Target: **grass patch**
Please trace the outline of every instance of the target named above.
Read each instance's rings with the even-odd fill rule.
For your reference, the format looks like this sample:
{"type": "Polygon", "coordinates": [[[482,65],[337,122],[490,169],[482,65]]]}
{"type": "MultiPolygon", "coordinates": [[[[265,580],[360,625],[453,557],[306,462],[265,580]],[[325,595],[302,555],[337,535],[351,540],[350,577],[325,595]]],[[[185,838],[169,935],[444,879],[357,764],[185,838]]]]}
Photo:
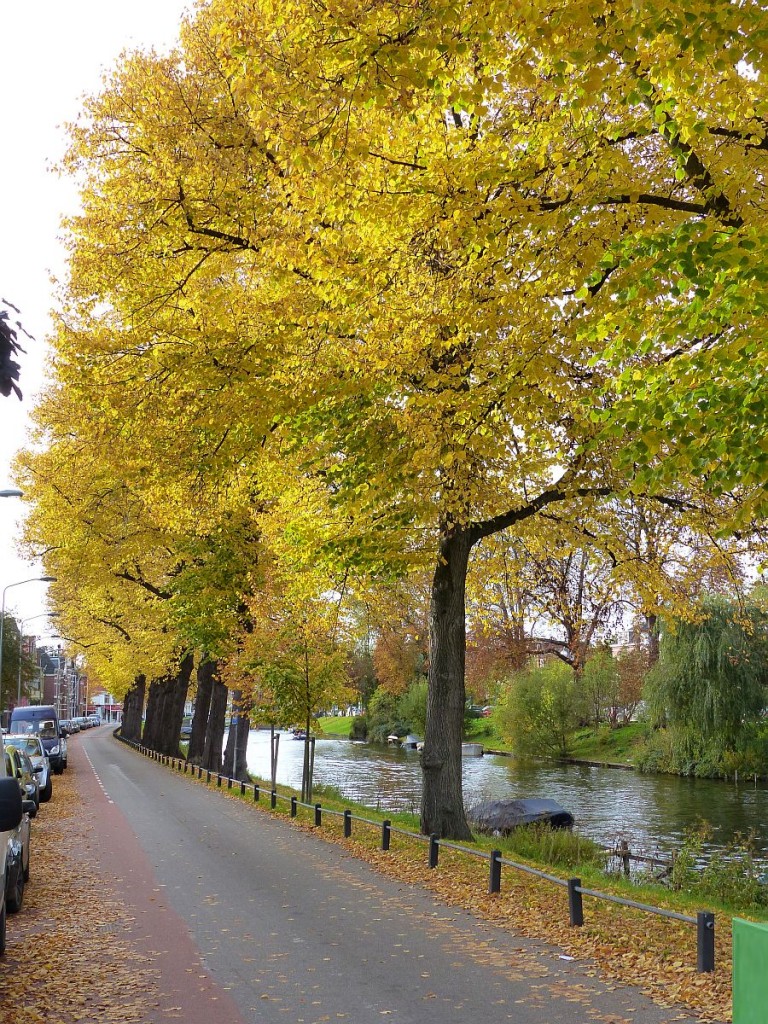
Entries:
{"type": "Polygon", "coordinates": [[[493,717],[470,719],[466,722],[464,741],[482,743],[486,749],[509,750],[510,746],[508,742],[504,740],[498,731],[493,717]]]}
{"type": "Polygon", "coordinates": [[[501,838],[494,837],[499,849],[508,854],[510,859],[521,858],[549,866],[570,869],[590,867],[604,867],[606,860],[606,853],[599,844],[568,829],[554,829],[545,824],[533,824],[515,829],[508,836],[501,838]]]}
{"type": "Polygon", "coordinates": [[[587,728],[576,731],[572,746],[572,753],[576,758],[622,764],[634,764],[636,757],[643,745],[647,732],[646,723],[634,722],[612,729],[604,725],[597,729],[587,728]]]}
{"type": "MultiPolygon", "coordinates": [[[[465,741],[482,743],[484,747],[492,749],[509,750],[509,745],[497,731],[493,718],[469,719],[464,736],[465,741]]],[[[351,716],[342,716],[338,717],[326,716],[315,721],[315,727],[317,734],[330,738],[349,738],[353,723],[355,719],[351,716]]]]}
{"type": "Polygon", "coordinates": [[[354,720],[354,716],[343,716],[333,717],[329,716],[314,720],[316,731],[326,737],[341,738],[349,738],[350,733],[354,720]]]}

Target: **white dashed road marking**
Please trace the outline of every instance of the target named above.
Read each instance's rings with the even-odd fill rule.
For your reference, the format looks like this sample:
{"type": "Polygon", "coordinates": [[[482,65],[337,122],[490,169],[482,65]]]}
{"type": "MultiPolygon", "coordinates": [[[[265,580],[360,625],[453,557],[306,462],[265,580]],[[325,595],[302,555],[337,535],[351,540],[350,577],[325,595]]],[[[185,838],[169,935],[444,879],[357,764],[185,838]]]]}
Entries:
{"type": "Polygon", "coordinates": [[[110,797],[99,776],[87,751],[84,751],[86,757],[95,777],[97,782],[109,804],[114,804],[114,801],[110,797]]]}

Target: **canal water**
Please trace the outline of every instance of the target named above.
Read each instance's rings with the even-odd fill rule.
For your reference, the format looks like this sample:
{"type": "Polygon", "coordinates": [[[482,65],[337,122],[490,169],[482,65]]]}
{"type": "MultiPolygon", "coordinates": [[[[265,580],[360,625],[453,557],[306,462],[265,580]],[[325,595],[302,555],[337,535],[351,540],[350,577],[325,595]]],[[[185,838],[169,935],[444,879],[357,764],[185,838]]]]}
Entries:
{"type": "MultiPolygon", "coordinates": [[[[685,832],[703,819],[713,827],[713,846],[726,846],[739,834],[755,833],[757,850],[768,857],[768,787],[746,783],[737,785],[721,781],[647,775],[623,770],[545,762],[524,765],[511,757],[488,755],[463,760],[464,805],[491,798],[539,797],[553,799],[573,814],[577,831],[607,846],[625,839],[634,852],[664,855],[679,847],[685,832]]],[[[422,786],[418,753],[336,739],[316,739],[314,786],[333,786],[345,797],[385,811],[407,810],[418,813],[422,786]]],[[[280,733],[277,781],[300,791],[304,744],[287,733],[280,733]]],[[[249,771],[266,780],[270,778],[269,730],[252,730],[247,753],[249,771]]]]}

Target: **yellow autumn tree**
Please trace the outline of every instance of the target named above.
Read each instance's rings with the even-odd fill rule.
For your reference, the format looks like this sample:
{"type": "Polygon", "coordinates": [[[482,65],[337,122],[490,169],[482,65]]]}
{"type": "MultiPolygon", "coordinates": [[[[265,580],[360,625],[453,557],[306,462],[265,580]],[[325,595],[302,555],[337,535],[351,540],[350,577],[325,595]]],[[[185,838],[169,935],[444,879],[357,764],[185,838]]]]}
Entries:
{"type": "Polygon", "coordinates": [[[507,5],[338,2],[317,9],[301,1],[214,0],[185,25],[177,54],[131,56],[92,103],[74,137],[69,167],[83,182],[83,213],[70,224],[71,264],[60,317],[58,370],[64,385],[86,396],[118,433],[127,421],[147,500],[158,514],[183,519],[184,499],[174,486],[174,461],[199,464],[213,491],[261,505],[265,451],[297,481],[311,475],[323,484],[344,532],[317,537],[324,557],[355,567],[406,568],[429,551],[433,559],[429,707],[425,739],[422,829],[442,835],[468,836],[462,801],[460,744],[464,702],[465,586],[471,550],[484,539],[556,507],[562,519],[585,517],[619,493],[668,498],[697,475],[715,492],[734,492],[721,531],[763,515],[764,464],[747,453],[747,440],[764,418],[760,389],[765,209],[764,13],[758,5],[683,1],[674,12],[622,2],[507,5]]]}

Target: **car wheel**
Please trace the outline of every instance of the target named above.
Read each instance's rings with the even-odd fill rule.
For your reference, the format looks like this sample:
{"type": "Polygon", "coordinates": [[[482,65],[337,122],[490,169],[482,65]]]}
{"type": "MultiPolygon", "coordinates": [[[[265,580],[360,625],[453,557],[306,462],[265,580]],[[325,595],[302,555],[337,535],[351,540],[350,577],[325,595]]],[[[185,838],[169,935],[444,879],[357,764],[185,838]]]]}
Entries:
{"type": "Polygon", "coordinates": [[[20,867],[17,877],[13,892],[6,899],[7,907],[8,911],[15,913],[20,911],[22,907],[25,881],[23,871],[20,867]]]}
{"type": "Polygon", "coordinates": [[[6,924],[7,916],[5,900],[3,900],[2,910],[0,912],[0,955],[4,954],[6,950],[6,924]]]}
{"type": "Polygon", "coordinates": [[[49,774],[46,784],[40,793],[40,798],[42,802],[47,802],[51,799],[52,793],[52,781],[49,774]]]}
{"type": "Polygon", "coordinates": [[[54,768],[54,772],[56,775],[60,775],[63,773],[64,767],[65,766],[61,765],[54,768]]]}

